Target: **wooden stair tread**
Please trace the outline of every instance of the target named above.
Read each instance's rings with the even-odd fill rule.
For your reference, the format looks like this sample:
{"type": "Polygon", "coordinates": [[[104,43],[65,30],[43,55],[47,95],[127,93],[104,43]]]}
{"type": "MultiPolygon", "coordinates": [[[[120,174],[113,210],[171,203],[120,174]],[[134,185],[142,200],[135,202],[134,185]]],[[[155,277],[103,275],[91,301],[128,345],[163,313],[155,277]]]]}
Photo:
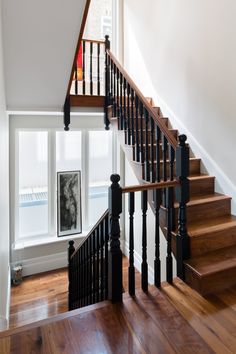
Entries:
{"type": "Polygon", "coordinates": [[[191,269],[195,273],[200,277],[210,276],[213,273],[224,272],[232,268],[236,268],[236,245],[226,248],[222,248],[204,255],[193,258],[189,260],[185,261],[185,265],[191,269]]]}
{"type": "Polygon", "coordinates": [[[200,196],[193,196],[189,202],[186,204],[189,206],[191,206],[204,203],[210,203],[214,201],[218,201],[232,199],[231,197],[218,193],[211,193],[213,194],[208,194],[200,196]]]}
{"type": "MultiPolygon", "coordinates": [[[[204,220],[193,222],[188,225],[188,232],[189,236],[193,237],[197,237],[197,236],[211,233],[233,227],[236,227],[236,216],[232,215],[226,215],[219,218],[204,219],[204,220]]],[[[212,236],[214,237],[214,233],[212,236]]]]}

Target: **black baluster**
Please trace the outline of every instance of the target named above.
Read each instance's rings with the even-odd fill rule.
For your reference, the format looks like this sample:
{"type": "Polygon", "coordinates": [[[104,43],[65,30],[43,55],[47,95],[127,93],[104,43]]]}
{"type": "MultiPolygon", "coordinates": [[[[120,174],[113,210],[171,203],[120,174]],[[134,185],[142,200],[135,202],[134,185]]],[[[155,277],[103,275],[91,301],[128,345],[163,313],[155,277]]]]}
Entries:
{"type": "Polygon", "coordinates": [[[68,95],[65,100],[64,107],[64,129],[65,131],[69,131],[70,119],[70,95],[68,95]]]}
{"type": "Polygon", "coordinates": [[[96,250],[97,248],[96,257],[96,265],[97,271],[96,288],[96,302],[99,302],[99,285],[100,269],[100,251],[99,234],[99,228],[97,228],[96,231],[96,250]]]}
{"type": "Polygon", "coordinates": [[[78,307],[82,307],[82,270],[81,272],[82,268],[82,262],[81,251],[81,247],[78,251],[78,290],[79,294],[78,299],[78,307]]]}
{"type": "Polygon", "coordinates": [[[126,95],[126,91],[127,83],[125,77],[123,80],[123,113],[124,123],[125,143],[126,145],[128,141],[127,138],[127,109],[126,102],[127,104],[126,95]]]}
{"type": "Polygon", "coordinates": [[[78,70],[77,61],[76,59],[75,70],[75,95],[78,95],[78,70]]]}
{"type": "MultiPolygon", "coordinates": [[[[175,154],[175,150],[169,143],[169,160],[170,170],[169,174],[170,176],[170,180],[174,180],[174,172],[175,154]]],[[[173,205],[172,206],[172,232],[175,228],[175,219],[174,202],[174,189],[172,186],[170,189],[171,197],[173,205]]]]}
{"type": "Polygon", "coordinates": [[[183,280],[185,276],[184,271],[184,260],[188,259],[190,255],[190,246],[189,237],[187,231],[187,207],[186,205],[189,200],[189,182],[188,178],[189,174],[189,147],[186,143],[187,137],[184,135],[179,135],[179,144],[176,150],[176,174],[179,179],[181,185],[176,188],[176,199],[179,203],[178,226],[178,234],[176,238],[176,249],[177,257],[176,255],[177,263],[177,276],[183,280]]]}
{"type": "Polygon", "coordinates": [[[114,68],[113,61],[112,62],[110,58],[110,105],[113,105],[114,99],[114,94],[113,90],[114,88],[113,81],[114,77],[113,76],[113,72],[114,68]]]}
{"type": "Polygon", "coordinates": [[[135,153],[134,160],[138,162],[140,162],[140,147],[139,126],[139,100],[137,94],[135,97],[135,110],[136,112],[135,117],[136,115],[135,121],[136,119],[135,126],[136,129],[135,134],[135,153]]]}
{"type": "Polygon", "coordinates": [[[85,245],[85,254],[86,264],[86,268],[85,273],[86,279],[85,284],[86,282],[86,287],[85,294],[86,292],[85,304],[87,307],[88,303],[88,296],[89,280],[89,274],[88,263],[89,265],[88,260],[88,240],[86,240],[85,245]]]}
{"type": "Polygon", "coordinates": [[[96,300],[95,292],[96,290],[96,246],[95,233],[94,231],[92,235],[93,239],[93,294],[92,303],[94,304],[96,300]]]}
{"type": "Polygon", "coordinates": [[[100,96],[100,43],[97,43],[97,95],[100,96]]]}
{"type": "Polygon", "coordinates": [[[92,284],[93,274],[92,276],[93,268],[93,264],[92,259],[93,255],[92,246],[92,238],[90,234],[89,241],[89,304],[92,304],[93,296],[92,298],[93,287],[92,289],[92,284]]]}
{"type": "Polygon", "coordinates": [[[156,124],[156,181],[159,182],[160,182],[161,178],[160,163],[161,159],[160,152],[160,146],[161,136],[161,132],[158,126],[156,124]]]}
{"type": "Polygon", "coordinates": [[[109,233],[109,215],[107,215],[105,219],[104,225],[105,233],[105,270],[105,299],[108,299],[108,251],[109,233]]]}
{"type": "Polygon", "coordinates": [[[87,94],[86,93],[86,65],[85,60],[86,62],[86,54],[85,56],[86,50],[86,42],[84,41],[82,41],[83,48],[82,63],[82,80],[83,78],[82,91],[83,95],[87,94]]]}
{"type": "Polygon", "coordinates": [[[108,114],[108,107],[110,104],[110,69],[109,65],[110,61],[109,58],[108,51],[110,48],[110,44],[109,37],[107,34],[105,37],[105,98],[104,117],[105,129],[108,130],[109,130],[109,126],[110,124],[108,114]]]}
{"type": "Polygon", "coordinates": [[[141,191],[142,198],[141,202],[142,206],[142,255],[141,274],[141,282],[143,292],[148,290],[148,273],[147,254],[147,226],[146,221],[147,215],[147,191],[143,191],[142,193],[141,191]]]}
{"type": "Polygon", "coordinates": [[[154,283],[156,287],[160,287],[161,283],[161,270],[160,251],[160,231],[159,214],[161,202],[161,190],[155,190],[154,193],[154,197],[155,217],[155,251],[154,270],[154,283]]]}
{"type": "MultiPolygon", "coordinates": [[[[140,115],[140,145],[141,161],[141,163],[144,163],[144,137],[143,139],[144,132],[145,122],[143,120],[143,104],[144,103],[140,102],[140,111],[139,109],[140,115]]],[[[148,134],[148,130],[147,133],[145,130],[145,134],[148,134]]]]}
{"type": "Polygon", "coordinates": [[[135,141],[135,130],[134,119],[135,121],[134,116],[134,91],[135,90],[131,89],[131,143],[134,147],[135,141]]]}
{"type": "Polygon", "coordinates": [[[112,174],[110,179],[112,183],[109,189],[109,204],[110,226],[110,247],[108,255],[108,288],[108,293],[109,299],[113,302],[122,301],[122,253],[120,247],[120,228],[119,221],[120,215],[122,211],[122,190],[119,184],[120,176],[116,174],[112,174]]]}
{"type": "Polygon", "coordinates": [[[105,300],[104,299],[104,223],[102,222],[99,227],[100,238],[101,246],[101,261],[100,270],[101,288],[101,301],[105,300]]]}
{"type": "Polygon", "coordinates": [[[72,301],[74,290],[74,284],[73,273],[74,271],[73,266],[73,262],[71,261],[71,257],[75,250],[74,243],[73,239],[69,241],[68,252],[68,283],[69,281],[68,290],[68,299],[69,311],[72,310],[72,301]]]}
{"type": "MultiPolygon", "coordinates": [[[[146,181],[150,181],[150,169],[149,152],[149,118],[149,114],[147,110],[145,108],[145,179],[146,181]]],[[[152,140],[151,143],[152,145],[152,140]]]]}
{"type": "Polygon", "coordinates": [[[113,73],[114,77],[113,82],[113,90],[114,94],[113,105],[113,117],[117,117],[117,93],[116,91],[117,87],[116,82],[117,78],[116,77],[117,69],[114,63],[113,64],[113,73]]]}
{"type": "Polygon", "coordinates": [[[120,129],[123,130],[124,128],[124,124],[123,107],[123,76],[120,72],[119,77],[120,90],[119,103],[119,111],[120,125],[120,129]]]}
{"type": "Polygon", "coordinates": [[[155,124],[153,118],[151,118],[150,121],[151,134],[150,145],[150,164],[149,166],[151,181],[153,184],[156,180],[155,165],[155,149],[154,142],[155,124]]]}
{"type": "Polygon", "coordinates": [[[116,74],[117,74],[116,81],[116,87],[117,97],[117,101],[116,105],[117,111],[118,127],[119,130],[121,130],[120,114],[120,110],[119,106],[120,102],[120,94],[119,90],[120,84],[119,85],[120,77],[120,73],[117,67],[116,74]]]}
{"type": "Polygon", "coordinates": [[[131,85],[127,84],[127,144],[130,145],[131,143],[131,127],[130,110],[130,86],[131,85]]]}
{"type": "Polygon", "coordinates": [[[93,95],[93,42],[90,42],[90,95],[93,95]]]}
{"type": "MultiPolygon", "coordinates": [[[[168,143],[166,138],[163,133],[162,136],[162,171],[163,181],[166,181],[167,179],[167,161],[168,147],[168,143]]],[[[165,207],[166,205],[166,189],[163,189],[163,203],[165,207]]]]}
{"type": "Polygon", "coordinates": [[[166,193],[166,197],[167,217],[167,236],[166,234],[167,240],[167,248],[166,267],[166,271],[167,279],[166,279],[168,283],[172,284],[173,278],[173,268],[172,249],[172,234],[173,226],[172,228],[173,218],[173,190],[172,188],[168,188],[166,193]]]}
{"type": "Polygon", "coordinates": [[[132,193],[129,193],[129,216],[130,220],[129,239],[129,266],[128,273],[129,279],[128,277],[129,283],[129,293],[131,296],[135,295],[135,277],[134,258],[134,221],[135,201],[135,197],[134,192],[130,192],[132,193]]]}
{"type": "Polygon", "coordinates": [[[85,301],[84,303],[85,295],[85,267],[84,252],[84,243],[81,248],[82,260],[82,307],[85,306],[85,301]]]}

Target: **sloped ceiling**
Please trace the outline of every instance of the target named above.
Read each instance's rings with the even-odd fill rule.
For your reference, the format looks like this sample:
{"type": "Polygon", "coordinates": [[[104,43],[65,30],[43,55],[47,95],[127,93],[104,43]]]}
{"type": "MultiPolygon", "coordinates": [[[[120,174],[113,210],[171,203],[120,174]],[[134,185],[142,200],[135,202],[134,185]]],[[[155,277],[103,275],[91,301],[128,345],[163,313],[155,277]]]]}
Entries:
{"type": "Polygon", "coordinates": [[[86,1],[87,0],[3,0],[3,48],[6,94],[7,110],[61,110],[63,106],[79,33],[86,1]]]}

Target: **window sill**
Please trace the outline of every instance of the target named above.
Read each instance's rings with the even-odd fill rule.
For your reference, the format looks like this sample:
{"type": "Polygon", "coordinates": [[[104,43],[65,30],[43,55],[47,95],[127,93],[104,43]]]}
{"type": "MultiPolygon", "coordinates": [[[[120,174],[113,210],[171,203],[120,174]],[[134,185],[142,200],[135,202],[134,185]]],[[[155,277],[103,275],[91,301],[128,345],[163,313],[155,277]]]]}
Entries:
{"type": "Polygon", "coordinates": [[[75,240],[87,237],[88,233],[89,235],[90,230],[84,230],[82,233],[78,234],[71,235],[59,237],[55,236],[50,236],[27,240],[19,240],[15,242],[12,246],[13,250],[19,250],[21,249],[44,245],[68,241],[72,239],[75,240]]]}

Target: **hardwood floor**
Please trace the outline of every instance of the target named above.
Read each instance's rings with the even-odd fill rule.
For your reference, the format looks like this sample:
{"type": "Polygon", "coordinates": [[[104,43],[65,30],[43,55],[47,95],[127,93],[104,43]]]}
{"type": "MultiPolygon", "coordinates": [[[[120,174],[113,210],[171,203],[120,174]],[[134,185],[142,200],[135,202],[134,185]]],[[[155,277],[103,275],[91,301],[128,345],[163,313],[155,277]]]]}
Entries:
{"type": "MultiPolygon", "coordinates": [[[[11,288],[10,328],[13,328],[24,325],[66,312],[68,308],[67,292],[68,282],[67,268],[57,270],[27,277],[23,281],[20,285],[11,288]]],[[[126,257],[123,257],[123,286],[125,291],[128,291],[128,261],[126,257]]],[[[140,275],[136,270],[136,289],[141,287],[140,275]]]]}
{"type": "MultiPolygon", "coordinates": [[[[160,291],[153,286],[149,286],[149,292],[145,293],[140,289],[140,274],[136,271],[136,295],[133,299],[127,293],[123,294],[123,303],[114,305],[107,301],[70,312],[65,312],[67,308],[67,273],[64,269],[26,278],[20,286],[12,289],[13,293],[11,307],[11,330],[0,333],[0,354],[27,354],[31,353],[50,354],[65,353],[88,354],[107,353],[116,354],[149,353],[153,354],[164,353],[196,354],[212,353],[223,354],[236,353],[236,286],[213,295],[203,297],[184,283],[176,278],[172,286],[164,282],[160,291]],[[45,318],[43,321],[35,322],[41,318],[45,318]],[[27,325],[18,327],[23,324],[27,325]]],[[[128,262],[124,257],[123,267],[124,275],[124,287],[127,292],[127,272],[128,262]]]]}

